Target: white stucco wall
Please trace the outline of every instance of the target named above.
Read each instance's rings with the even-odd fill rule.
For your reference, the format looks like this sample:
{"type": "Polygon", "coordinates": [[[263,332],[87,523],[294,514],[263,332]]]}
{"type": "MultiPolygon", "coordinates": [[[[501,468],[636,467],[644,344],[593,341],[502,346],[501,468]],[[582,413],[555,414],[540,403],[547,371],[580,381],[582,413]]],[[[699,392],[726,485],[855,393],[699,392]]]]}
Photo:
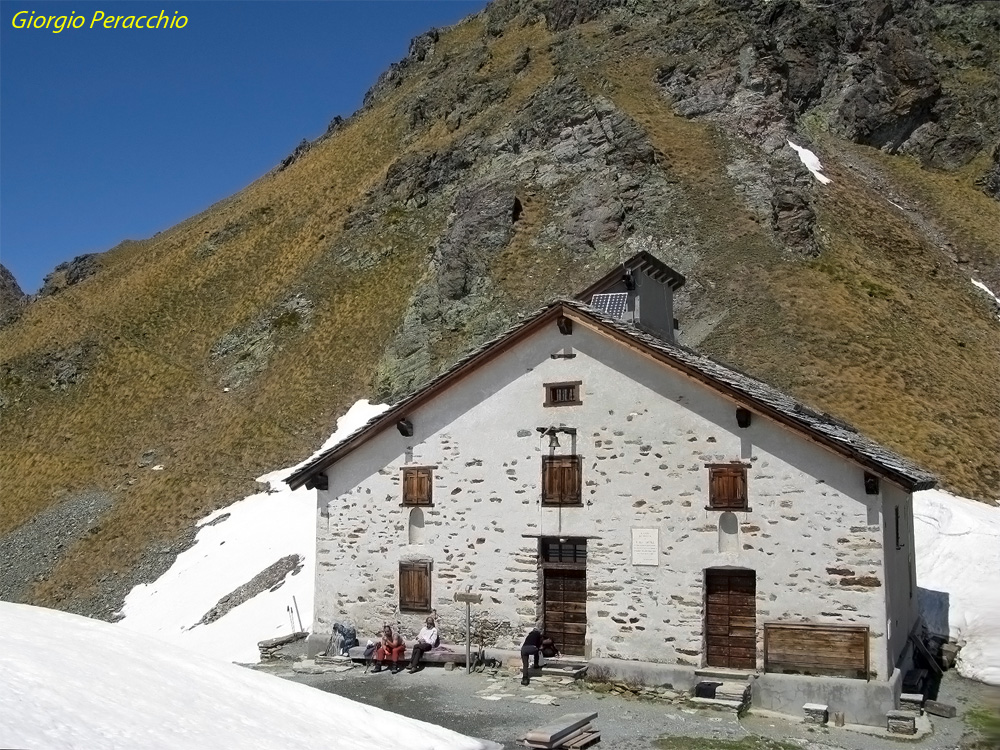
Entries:
{"type": "MultiPolygon", "coordinates": [[[[869,625],[872,668],[880,680],[891,673],[886,639],[886,569],[882,559],[883,538],[882,499],[892,485],[884,480],[880,496],[865,495],[862,468],[756,413],[749,429],[737,428],[734,404],[712,390],[578,323],[570,336],[560,335],[553,323],[456,383],[445,393],[407,415],[416,433],[405,439],[391,426],[330,467],[328,490],[319,492],[316,627],[322,632],[335,620],[350,619],[365,637],[386,622],[400,622],[406,635],[415,633],[422,617],[398,612],[398,562],[405,558],[433,559],[433,600],[445,635],[457,640],[465,609],[453,602],[454,591],[469,587],[484,594],[483,605],[473,608],[502,646],[517,646],[538,615],[537,535],[588,536],[588,639],[589,655],[703,666],[703,570],[726,565],[755,570],[757,587],[758,665],[762,662],[763,622],[800,621],[869,625]],[[577,427],[576,450],[583,458],[584,507],[553,509],[540,507],[541,458],[549,443],[535,429],[547,425],[577,427]],[[721,513],[707,510],[708,462],[749,461],[748,483],[751,511],[735,515],[736,534],[720,533],[721,513]],[[435,465],[434,506],[424,510],[423,544],[408,544],[409,508],[401,507],[400,472],[404,465],[435,465]],[[631,528],[658,528],[660,553],[655,568],[630,564],[631,528]],[[545,382],[582,380],[582,406],[543,408],[545,382]],[[578,355],[572,359],[549,358],[569,347],[578,355]]],[[[560,434],[561,452],[571,453],[569,436],[560,434]]]]}
{"type": "Polygon", "coordinates": [[[895,664],[903,653],[908,636],[915,624],[918,616],[918,602],[915,577],[915,549],[912,497],[893,484],[882,482],[881,489],[884,500],[883,529],[884,565],[883,579],[886,583],[887,636],[890,661],[895,664]],[[899,507],[899,545],[897,541],[895,511],[899,507]]]}

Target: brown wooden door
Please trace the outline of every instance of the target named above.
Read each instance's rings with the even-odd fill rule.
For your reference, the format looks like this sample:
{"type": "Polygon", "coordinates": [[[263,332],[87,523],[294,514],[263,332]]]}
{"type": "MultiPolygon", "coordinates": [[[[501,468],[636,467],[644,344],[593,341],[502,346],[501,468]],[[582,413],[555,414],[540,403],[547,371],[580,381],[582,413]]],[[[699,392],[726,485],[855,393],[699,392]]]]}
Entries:
{"type": "Polygon", "coordinates": [[[552,639],[560,653],[568,655],[584,655],[586,629],[586,573],[584,569],[557,569],[545,568],[544,573],[544,626],[545,634],[552,639]]]}
{"type": "Polygon", "coordinates": [[[706,630],[706,662],[710,666],[744,669],[755,669],[756,663],[755,575],[754,571],[720,570],[706,570],[705,626],[706,630]]]}

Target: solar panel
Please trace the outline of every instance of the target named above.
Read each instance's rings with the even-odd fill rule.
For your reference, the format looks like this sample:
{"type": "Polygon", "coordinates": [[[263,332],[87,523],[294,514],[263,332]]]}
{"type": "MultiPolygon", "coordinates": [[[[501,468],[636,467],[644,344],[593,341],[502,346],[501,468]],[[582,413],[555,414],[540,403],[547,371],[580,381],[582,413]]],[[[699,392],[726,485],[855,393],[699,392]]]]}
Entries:
{"type": "Polygon", "coordinates": [[[628,292],[620,292],[618,293],[611,293],[597,294],[593,295],[590,305],[594,308],[603,312],[612,317],[619,318],[623,318],[626,308],[628,292]]]}

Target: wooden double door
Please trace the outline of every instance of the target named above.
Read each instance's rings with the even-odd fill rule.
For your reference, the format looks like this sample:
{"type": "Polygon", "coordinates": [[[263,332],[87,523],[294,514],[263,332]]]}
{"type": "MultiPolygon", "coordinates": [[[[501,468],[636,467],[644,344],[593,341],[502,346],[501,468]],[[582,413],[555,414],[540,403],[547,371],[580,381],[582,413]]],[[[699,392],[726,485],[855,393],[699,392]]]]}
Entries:
{"type": "Polygon", "coordinates": [[[552,639],[561,654],[577,656],[583,656],[585,652],[587,591],[586,572],[586,540],[563,540],[542,538],[541,544],[542,591],[544,627],[546,636],[552,639]]]}
{"type": "Polygon", "coordinates": [[[706,571],[705,600],[706,661],[708,666],[751,670],[756,668],[756,588],[754,571],[721,569],[710,569],[706,571]]]}

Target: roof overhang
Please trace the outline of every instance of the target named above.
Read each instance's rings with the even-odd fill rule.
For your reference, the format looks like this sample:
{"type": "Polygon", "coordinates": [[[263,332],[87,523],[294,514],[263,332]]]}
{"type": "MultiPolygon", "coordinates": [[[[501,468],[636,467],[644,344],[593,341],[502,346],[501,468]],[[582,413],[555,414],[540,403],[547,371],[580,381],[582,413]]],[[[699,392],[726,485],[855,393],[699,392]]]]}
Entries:
{"type": "Polygon", "coordinates": [[[634,272],[642,272],[675,291],[681,288],[686,281],[685,277],[646,251],[642,251],[630,258],[575,296],[578,300],[589,303],[593,295],[599,293],[621,281],[625,268],[634,272]]]}
{"type": "Polygon", "coordinates": [[[914,470],[910,475],[878,460],[847,443],[825,434],[804,421],[716,377],[670,353],[671,348],[681,353],[681,348],[667,342],[653,346],[641,332],[624,330],[627,324],[613,324],[582,303],[568,300],[557,300],[520,323],[509,331],[468,355],[447,371],[378,416],[341,443],[328,450],[289,476],[285,481],[292,489],[297,489],[378,434],[443,392],[454,383],[494,357],[508,350],[546,325],[561,317],[565,317],[687,376],[722,394],[736,405],[760,414],[841,455],[910,492],[932,488],[938,483],[933,476],[914,470]]]}

